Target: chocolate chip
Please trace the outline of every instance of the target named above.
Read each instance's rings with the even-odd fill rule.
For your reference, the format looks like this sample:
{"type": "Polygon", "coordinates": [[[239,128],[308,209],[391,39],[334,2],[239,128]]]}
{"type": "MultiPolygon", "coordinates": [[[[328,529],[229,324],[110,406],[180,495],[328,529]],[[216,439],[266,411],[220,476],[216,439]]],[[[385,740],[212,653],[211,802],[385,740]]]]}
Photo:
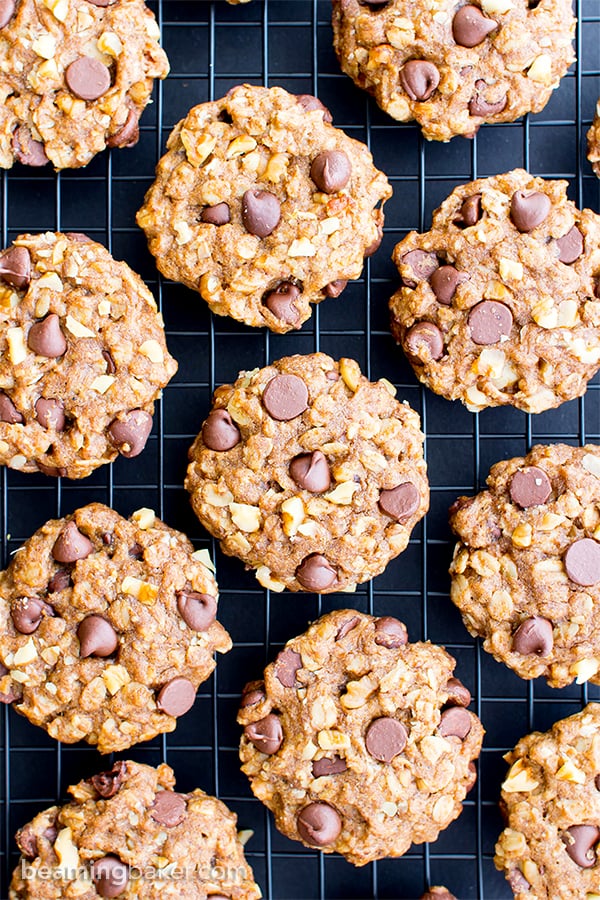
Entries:
{"type": "Polygon", "coordinates": [[[135,542],[129,550],[128,553],[129,557],[139,560],[143,559],[144,551],[142,547],[139,543],[135,542]]]}
{"type": "Polygon", "coordinates": [[[448,265],[444,265],[435,269],[430,278],[430,285],[439,303],[450,306],[458,285],[468,280],[468,276],[464,273],[458,271],[454,266],[448,265]]]}
{"type": "Polygon", "coordinates": [[[530,889],[530,885],[518,868],[513,868],[507,873],[506,877],[512,890],[515,894],[521,892],[527,891],[530,889]]]}
{"type": "Polygon", "coordinates": [[[404,339],[404,348],[408,355],[415,357],[423,361],[430,359],[436,361],[442,357],[444,349],[444,341],[442,332],[434,323],[427,321],[420,321],[411,326],[406,333],[404,339]]]}
{"type": "Polygon", "coordinates": [[[268,413],[275,419],[279,421],[288,421],[302,414],[308,408],[308,390],[304,381],[299,376],[284,374],[276,376],[267,383],[262,395],[262,403],[268,413]]]}
{"type": "Polygon", "coordinates": [[[219,409],[211,411],[202,428],[202,440],[208,449],[220,452],[226,451],[236,446],[241,441],[241,435],[239,430],[233,421],[229,413],[226,409],[219,409]]]}
{"type": "Polygon", "coordinates": [[[482,214],[481,199],[481,194],[475,194],[465,199],[462,204],[458,215],[453,221],[454,224],[463,227],[471,227],[477,223],[481,218],[482,214]]]}
{"type": "Polygon", "coordinates": [[[119,790],[123,782],[127,767],[126,762],[121,760],[116,762],[110,770],[99,773],[90,778],[90,782],[99,795],[104,799],[108,799],[114,796],[119,790]]]}
{"type": "Polygon", "coordinates": [[[568,577],[576,584],[583,586],[591,586],[600,582],[600,543],[590,538],[585,538],[573,542],[567,550],[564,557],[564,564],[568,577]]]}
{"type": "Polygon", "coordinates": [[[451,677],[448,681],[445,689],[448,695],[446,703],[449,705],[468,707],[471,701],[471,694],[467,687],[457,678],[451,677]]]}
{"type": "Polygon", "coordinates": [[[484,15],[478,7],[471,5],[467,5],[460,8],[455,15],[452,23],[453,35],[455,41],[458,45],[469,48],[477,46],[493,31],[498,27],[498,23],[484,15]]]}
{"type": "Polygon", "coordinates": [[[138,456],[144,449],[151,431],[153,423],[152,416],[146,411],[139,409],[134,409],[126,413],[120,418],[114,419],[107,429],[107,435],[120,454],[128,459],[138,456]]]}
{"type": "Polygon", "coordinates": [[[230,222],[230,210],[229,205],[225,202],[221,202],[212,206],[205,207],[200,214],[200,218],[201,222],[211,224],[215,226],[222,226],[230,222]]]}
{"type": "Polygon", "coordinates": [[[79,530],[75,522],[71,519],[60,533],[52,548],[52,555],[57,562],[66,563],[72,563],[86,558],[92,553],[94,548],[92,542],[83,534],[79,530]]]}
{"type": "Polygon", "coordinates": [[[52,577],[49,582],[47,588],[48,593],[54,593],[59,592],[71,586],[72,586],[71,575],[70,570],[66,569],[59,569],[52,577]]]}
{"type": "Polygon", "coordinates": [[[335,842],[341,831],[342,823],[338,812],[329,804],[322,802],[316,802],[310,804],[298,813],[296,822],[299,835],[307,844],[318,847],[327,846],[335,842]]]}
{"type": "Polygon", "coordinates": [[[8,424],[24,424],[24,419],[23,414],[19,413],[11,399],[4,393],[0,391],[0,422],[8,424]]]}
{"type": "Polygon", "coordinates": [[[51,398],[39,398],[35,404],[35,408],[38,421],[43,428],[60,432],[64,430],[66,421],[63,401],[51,398]]]}
{"type": "Polygon", "coordinates": [[[326,285],[323,289],[325,295],[330,298],[335,298],[339,297],[346,287],[349,281],[343,279],[339,279],[331,282],[326,285]]]}
{"type": "Polygon", "coordinates": [[[595,786],[598,791],[600,791],[600,775],[597,775],[595,779],[595,786]]]}
{"type": "Polygon", "coordinates": [[[57,467],[45,465],[38,461],[37,464],[38,470],[42,473],[48,476],[57,477],[66,477],[67,473],[67,467],[57,467]]]}
{"type": "Polygon", "coordinates": [[[259,751],[267,755],[272,755],[278,751],[283,741],[283,731],[280,719],[277,715],[272,713],[254,723],[248,724],[244,729],[244,734],[259,751]]]}
{"type": "Polygon", "coordinates": [[[10,22],[14,15],[16,7],[16,3],[15,0],[0,0],[0,28],[4,28],[10,22]]]}
{"type": "Polygon", "coordinates": [[[104,8],[109,6],[113,4],[117,0],[89,0],[87,1],[98,7],[104,8]]]}
{"type": "Polygon", "coordinates": [[[27,824],[16,832],[15,839],[19,849],[25,858],[32,860],[38,856],[38,848],[37,837],[31,824],[27,824]]]}
{"type": "Polygon", "coordinates": [[[10,611],[11,617],[16,630],[22,634],[31,634],[36,631],[45,616],[50,617],[54,616],[54,610],[49,604],[38,598],[30,598],[24,597],[16,599],[12,604],[10,611]]]}
{"type": "Polygon", "coordinates": [[[103,857],[93,862],[91,868],[91,876],[95,886],[96,890],[101,897],[108,898],[117,898],[126,888],[129,881],[129,867],[117,857],[111,854],[103,857]]]}
{"type": "Polygon", "coordinates": [[[29,331],[27,341],[29,348],[38,355],[50,358],[57,358],[63,355],[67,349],[67,342],[60,327],[60,321],[58,315],[54,314],[50,314],[43,320],[32,325],[29,331]]]}
{"type": "Polygon", "coordinates": [[[422,895],[421,900],[457,900],[446,888],[435,886],[422,895]]]}
{"type": "Polygon", "coordinates": [[[507,96],[506,94],[495,101],[491,101],[486,99],[483,92],[490,88],[495,89],[495,85],[491,86],[486,83],[482,78],[475,81],[475,91],[469,103],[469,112],[471,116],[484,117],[488,117],[494,115],[503,111],[507,103],[507,96]]]}
{"type": "Polygon", "coordinates": [[[29,251],[25,247],[17,246],[12,246],[3,252],[0,256],[0,279],[5,282],[20,290],[26,289],[29,285],[31,276],[31,259],[29,251]]]}
{"type": "Polygon", "coordinates": [[[41,167],[45,165],[49,162],[43,143],[34,139],[26,126],[22,125],[14,131],[12,139],[12,147],[17,161],[24,165],[35,167],[41,167]]]}
{"type": "Polygon", "coordinates": [[[433,63],[422,60],[411,60],[404,65],[400,72],[400,82],[403,88],[411,100],[416,101],[424,101],[430,98],[433,93],[438,86],[440,79],[440,74],[438,69],[433,63]]]}
{"type": "Polygon", "coordinates": [[[444,737],[456,736],[462,740],[469,734],[472,726],[471,717],[467,710],[460,706],[452,706],[442,712],[439,727],[440,734],[444,737]]]}
{"type": "Polygon", "coordinates": [[[410,267],[414,275],[414,280],[410,278],[402,277],[403,284],[408,287],[415,288],[418,281],[426,281],[438,267],[439,263],[435,253],[417,249],[408,252],[402,256],[401,263],[410,267]]]}
{"type": "Polygon", "coordinates": [[[473,342],[479,345],[491,345],[500,342],[503,337],[509,337],[513,322],[513,316],[509,307],[500,302],[492,300],[484,300],[474,306],[470,311],[468,317],[468,324],[473,342]]]}
{"type": "Polygon", "coordinates": [[[275,674],[280,683],[285,687],[291,688],[296,685],[296,673],[302,666],[302,659],[300,654],[291,649],[285,649],[278,654],[275,664],[275,674]]]}
{"type": "Polygon", "coordinates": [[[336,754],[334,757],[330,758],[324,757],[318,760],[315,760],[312,765],[312,775],[316,778],[339,774],[347,770],[347,765],[345,761],[336,754]]]}
{"type": "Polygon", "coordinates": [[[534,654],[541,657],[548,656],[553,648],[553,625],[548,619],[536,616],[523,621],[514,633],[512,640],[512,650],[522,655],[534,654]]]}
{"type": "Polygon", "coordinates": [[[390,0],[359,0],[360,3],[371,8],[378,13],[382,9],[387,6],[390,0]]]}
{"type": "Polygon", "coordinates": [[[159,692],[157,699],[157,706],[159,710],[173,717],[180,717],[189,711],[194,704],[196,696],[196,689],[192,683],[187,679],[183,677],[175,677],[164,685],[159,692]]]}
{"type": "Polygon", "coordinates": [[[159,824],[169,828],[175,827],[183,822],[187,815],[187,798],[183,794],[169,790],[162,790],[157,793],[152,807],[150,813],[152,819],[159,824]]]}
{"type": "Polygon", "coordinates": [[[106,370],[107,374],[115,374],[117,370],[116,365],[113,358],[111,354],[108,350],[102,350],[102,356],[106,362],[106,370]]]}
{"type": "Polygon", "coordinates": [[[245,685],[242,694],[240,705],[240,709],[242,709],[259,704],[266,698],[264,681],[252,681],[245,685]]]}
{"type": "Polygon", "coordinates": [[[551,201],[546,194],[536,191],[518,191],[513,194],[511,201],[511,218],[513,223],[521,233],[528,233],[545,221],[551,209],[551,201]]]}
{"type": "Polygon", "coordinates": [[[294,284],[288,281],[283,281],[272,290],[267,292],[264,296],[263,301],[264,304],[274,316],[287,324],[296,325],[300,322],[300,314],[294,302],[300,297],[300,289],[294,284]]]}
{"type": "Polygon", "coordinates": [[[207,631],[216,619],[217,607],[217,602],[214,596],[190,590],[181,590],[176,592],[178,610],[181,616],[190,629],[197,632],[207,631]]]}
{"type": "Polygon", "coordinates": [[[468,771],[466,784],[465,786],[468,794],[474,787],[477,780],[477,770],[475,765],[473,761],[470,761],[468,765],[468,771]]]}
{"type": "Polygon", "coordinates": [[[322,493],[330,489],[331,477],[329,465],[325,456],[321,451],[317,450],[311,453],[303,454],[295,457],[291,462],[289,468],[289,474],[299,488],[314,493],[322,493]]]}
{"type": "Polygon", "coordinates": [[[309,591],[320,592],[325,591],[332,587],[337,581],[337,572],[323,555],[317,553],[313,553],[306,557],[297,568],[295,574],[297,580],[302,587],[309,591]]]}
{"type": "MultiPolygon", "coordinates": [[[[18,699],[20,695],[17,691],[21,687],[13,683],[11,683],[7,692],[0,691],[0,702],[7,705],[18,699]]],[[[9,670],[5,666],[0,663],[0,679],[4,678],[8,674],[9,670]]]]}
{"type": "Polygon", "coordinates": [[[510,482],[509,491],[511,499],[519,506],[525,509],[533,506],[542,505],[546,503],[551,494],[552,488],[549,478],[543,470],[534,466],[529,466],[515,472],[510,482]]]}
{"type": "Polygon", "coordinates": [[[299,103],[307,112],[318,110],[323,113],[323,121],[329,123],[333,121],[332,115],[326,106],[315,96],[308,94],[299,94],[296,98],[299,103]]]}
{"type": "Polygon", "coordinates": [[[566,851],[568,855],[576,864],[582,868],[590,868],[596,864],[597,856],[596,845],[600,837],[600,829],[593,825],[580,824],[570,826],[561,836],[566,846],[566,851]]]}
{"type": "Polygon", "coordinates": [[[381,490],[378,504],[381,511],[402,524],[408,521],[413,514],[418,510],[420,503],[420,496],[418,490],[412,482],[405,482],[391,489],[381,490]]]}
{"type": "Polygon", "coordinates": [[[348,184],[352,171],[351,163],[346,153],[340,150],[329,150],[321,153],[313,160],[310,170],[310,177],[320,191],[330,194],[340,191],[348,184]]]}
{"type": "Polygon", "coordinates": [[[354,616],[348,619],[340,626],[336,634],[335,641],[340,641],[358,625],[360,621],[359,617],[354,616]]]}
{"type": "Polygon", "coordinates": [[[80,642],[80,657],[85,658],[90,656],[107,657],[113,654],[118,645],[118,636],[112,625],[103,617],[99,615],[89,615],[81,621],[76,632],[80,642]]]}
{"type": "Polygon", "coordinates": [[[371,756],[379,761],[388,763],[402,752],[407,743],[408,735],[407,730],[403,724],[393,717],[381,717],[372,721],[366,732],[365,739],[366,749],[371,756]]]}
{"type": "Polygon", "coordinates": [[[249,233],[263,238],[271,234],[280,222],[281,214],[281,207],[279,199],[273,194],[263,190],[254,189],[245,192],[242,198],[242,219],[244,226],[249,233]]]}
{"type": "Polygon", "coordinates": [[[385,616],[377,619],[375,623],[375,634],[374,639],[376,644],[387,649],[397,649],[406,645],[408,641],[408,638],[406,626],[399,620],[390,616],[385,616]]]}
{"type": "Polygon", "coordinates": [[[125,147],[129,148],[137,144],[139,137],[139,119],[138,114],[135,110],[130,109],[126,120],[122,127],[116,132],[108,137],[106,143],[109,148],[125,147]]]}
{"type": "Polygon", "coordinates": [[[111,85],[111,78],[110,71],[105,65],[95,58],[83,55],[71,63],[65,70],[65,81],[70,91],[77,97],[86,101],[93,101],[104,95],[109,89],[111,85]]]}
{"type": "Polygon", "coordinates": [[[557,247],[559,252],[559,260],[564,264],[569,265],[575,262],[584,252],[584,238],[578,227],[574,225],[565,235],[555,241],[557,247]]]}

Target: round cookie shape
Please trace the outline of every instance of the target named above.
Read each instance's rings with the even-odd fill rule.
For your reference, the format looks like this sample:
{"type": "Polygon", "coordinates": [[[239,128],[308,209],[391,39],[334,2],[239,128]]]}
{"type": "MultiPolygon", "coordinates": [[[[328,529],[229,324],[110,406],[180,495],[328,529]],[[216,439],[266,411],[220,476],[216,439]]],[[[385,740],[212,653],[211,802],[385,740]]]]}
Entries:
{"type": "Polygon", "coordinates": [[[168,866],[176,872],[172,882],[185,900],[203,900],[207,897],[226,897],[230,900],[258,900],[261,894],[238,837],[236,816],[220,801],[197,788],[185,794],[176,792],[173,770],[165,764],[154,767],[122,759],[109,770],[67,788],[73,799],[61,806],[54,806],[39,813],[16,833],[16,839],[21,855],[10,885],[10,900],[59,900],[70,895],[111,898],[158,897],[169,882],[164,872],[160,879],[153,873],[168,866]],[[81,894],[81,884],[88,889],[81,894]]]}
{"type": "Polygon", "coordinates": [[[439,0],[435,5],[414,0],[333,0],[334,47],[342,70],[360,87],[372,94],[381,108],[398,121],[416,120],[427,139],[446,141],[457,135],[472,137],[484,122],[512,122],[526,113],[542,111],[575,57],[572,44],[576,24],[570,0],[541,0],[535,4],[524,0],[476,0],[460,4],[453,0],[439,0]]]}
{"type": "Polygon", "coordinates": [[[491,406],[510,405],[530,413],[542,412],[581,395],[600,365],[600,259],[596,249],[600,240],[600,216],[590,210],[579,211],[566,196],[567,182],[538,179],[517,168],[508,173],[472,182],[456,188],[434,213],[430,230],[422,235],[412,231],[395,247],[394,258],[403,284],[390,300],[392,334],[402,347],[419,380],[448,400],[460,399],[473,413],[491,406]]]}
{"type": "Polygon", "coordinates": [[[290,94],[282,88],[242,85],[231,89],[223,99],[194,107],[171,133],[153,183],[137,216],[161,273],[199,293],[213,311],[253,326],[266,326],[278,334],[299,328],[311,316],[312,304],[341,294],[348,281],[360,277],[364,258],[377,250],[382,237],[384,203],[392,194],[386,176],[375,168],[368,148],[332,126],[330,113],[314,96],[290,94]]]}
{"type": "Polygon", "coordinates": [[[591,126],[587,133],[587,157],[591,164],[596,175],[600,178],[600,99],[597,104],[593,121],[591,126]]]}
{"type": "Polygon", "coordinates": [[[595,444],[578,447],[557,444],[535,446],[526,457],[499,462],[491,468],[487,481],[488,488],[473,498],[460,497],[450,510],[450,524],[458,539],[451,567],[451,598],[458,607],[471,635],[483,637],[485,649],[526,679],[543,676],[552,687],[563,687],[575,681],[579,684],[589,681],[600,685],[600,449],[595,444]]]}
{"type": "Polygon", "coordinates": [[[163,321],[150,290],[125,262],[116,261],[103,246],[80,235],[47,232],[39,235],[21,235],[0,257],[0,385],[0,464],[22,471],[78,479],[120,455],[131,458],[142,452],[151,431],[154,402],[178,368],[166,347],[163,321]]]}
{"type": "Polygon", "coordinates": [[[20,0],[0,5],[0,89],[5,100],[0,111],[1,132],[5,137],[0,144],[0,168],[9,168],[16,162],[31,166],[43,166],[50,162],[57,170],[84,166],[105,147],[129,147],[137,143],[139,135],[138,121],[150,98],[154,79],[166,77],[169,67],[166,55],[159,45],[160,31],[153,14],[142,0],[114,0],[110,3],[91,0],[68,0],[52,3],[41,0],[20,0]]]}
{"type": "Polygon", "coordinates": [[[476,779],[473,762],[479,755],[484,732],[479,719],[465,708],[471,701],[469,690],[453,677],[454,659],[443,649],[427,642],[409,643],[404,625],[392,617],[377,618],[351,609],[340,609],[321,617],[302,635],[293,639],[264,672],[264,681],[250,683],[245,690],[237,720],[244,728],[240,746],[241,770],[248,776],[253,792],[274,814],[276,826],[284,835],[327,853],[338,852],[357,867],[380,858],[402,856],[413,843],[435,840],[440,832],[461,813],[462,801],[476,779]],[[460,734],[444,732],[443,718],[453,712],[463,716],[467,724],[460,734]],[[404,642],[380,642],[381,634],[404,634],[404,642]],[[282,656],[294,659],[294,679],[287,678],[288,664],[282,666],[282,656]],[[267,746],[264,737],[266,721],[277,738],[267,746]]]}
{"type": "Polygon", "coordinates": [[[141,508],[127,520],[100,503],[85,506],[67,518],[49,521],[24,544],[0,578],[0,701],[14,703],[15,710],[46,730],[55,739],[69,744],[84,739],[104,753],[120,750],[175,728],[177,721],[193,704],[197,690],[215,668],[214,652],[225,653],[232,647],[229,635],[216,619],[218,590],[207,551],[196,551],[185,536],[162,523],[149,508],[141,508]]]}
{"type": "Polygon", "coordinates": [[[591,897],[597,892],[600,867],[600,786],[597,748],[600,742],[600,703],[589,703],[581,712],[558,721],[545,733],[535,732],[523,737],[505,758],[510,767],[502,787],[501,805],[504,811],[506,826],[496,845],[494,861],[497,868],[505,874],[517,900],[526,900],[531,897],[550,897],[562,900],[591,897]]]}
{"type": "Polygon", "coordinates": [[[419,416],[406,404],[395,400],[395,388],[387,381],[369,382],[355,361],[343,358],[338,363],[324,353],[286,357],[264,368],[241,373],[234,384],[220,386],[214,394],[213,407],[189,452],[190,462],[185,483],[194,511],[205,528],[221,542],[222,550],[254,569],[261,586],[277,591],[333,592],[348,589],[381,573],[390,560],[406,549],[411,531],[428,509],[429,495],[419,416]]]}

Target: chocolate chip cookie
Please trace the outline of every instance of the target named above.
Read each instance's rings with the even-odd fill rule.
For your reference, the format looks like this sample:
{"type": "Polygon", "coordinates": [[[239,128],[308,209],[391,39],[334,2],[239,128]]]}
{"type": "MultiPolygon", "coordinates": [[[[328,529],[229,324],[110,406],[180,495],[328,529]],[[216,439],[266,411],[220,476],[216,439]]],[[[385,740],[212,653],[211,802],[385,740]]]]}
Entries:
{"type": "Polygon", "coordinates": [[[207,551],[195,552],[187,537],[159,522],[152,510],[143,507],[126,520],[108,507],[95,503],[77,510],[72,516],[48,522],[19,549],[7,570],[0,574],[0,701],[13,703],[16,710],[58,740],[70,743],[84,739],[104,753],[122,749],[176,728],[176,719],[192,707],[198,686],[208,678],[215,665],[214,652],[226,653],[231,647],[229,635],[216,619],[218,591],[207,551]]]}
{"type": "Polygon", "coordinates": [[[154,78],[166,78],[169,68],[167,58],[158,41],[160,33],[154,16],[142,0],[1,0],[0,10],[0,167],[10,168],[15,160],[29,166],[42,166],[50,162],[57,169],[82,167],[106,147],[129,147],[136,143],[139,135],[138,119],[150,99],[154,78]]]}
{"type": "Polygon", "coordinates": [[[446,141],[456,135],[472,136],[484,122],[511,122],[526,113],[542,110],[575,57],[572,42],[576,24],[570,0],[478,0],[469,4],[455,0],[333,0],[334,45],[341,67],[358,85],[373,94],[378,104],[392,117],[400,121],[417,120],[426,138],[446,141]]]}
{"type": "Polygon", "coordinates": [[[357,362],[344,358],[338,363],[323,353],[284,358],[262,369],[241,373],[234,385],[224,385],[216,390],[212,409],[190,451],[190,463],[185,483],[195,512],[206,529],[221,541],[222,550],[243,560],[264,587],[276,590],[327,592],[346,590],[377,575],[407,546],[412,529],[428,510],[429,496],[419,417],[409,406],[394,399],[395,389],[384,379],[372,384],[362,375],[357,362]]]}
{"type": "Polygon", "coordinates": [[[526,457],[499,462],[490,471],[487,490],[472,498],[460,497],[451,509],[450,524],[459,539],[450,571],[452,576],[451,596],[472,635],[484,637],[484,648],[527,680],[543,675],[552,687],[562,687],[574,681],[600,683],[600,446],[573,447],[557,444],[535,446],[526,457]]]}
{"type": "Polygon", "coordinates": [[[16,470],[79,478],[89,475],[96,468],[115,459],[119,453],[126,457],[137,456],[144,448],[152,428],[154,402],[177,369],[177,364],[167,351],[162,317],[148,288],[124,262],[115,261],[105,248],[80,234],[47,234],[19,236],[0,256],[0,463],[16,470]]]}
{"type": "Polygon", "coordinates": [[[501,805],[507,824],[498,841],[494,861],[499,870],[503,870],[517,900],[577,900],[597,897],[600,882],[600,703],[590,703],[579,713],[559,721],[546,733],[535,732],[524,737],[505,758],[511,767],[503,784],[501,805]]]}
{"type": "Polygon", "coordinates": [[[565,181],[545,181],[519,169],[490,178],[481,179],[456,188],[434,213],[431,230],[423,234],[411,232],[395,247],[394,258],[404,285],[390,299],[392,333],[403,348],[419,379],[434,391],[449,399],[460,399],[471,411],[507,404],[535,414],[584,394],[588,381],[600,367],[600,216],[588,209],[580,212],[567,197],[565,181]]]}
{"type": "Polygon", "coordinates": [[[592,125],[587,134],[587,156],[596,175],[600,178],[600,99],[596,107],[596,113],[592,125]]]}
{"type": "Polygon", "coordinates": [[[421,900],[458,900],[455,896],[443,886],[432,886],[426,893],[422,895],[421,900]]]}
{"type": "Polygon", "coordinates": [[[245,85],[232,89],[223,99],[194,107],[174,129],[136,222],[145,230],[157,266],[164,275],[200,293],[213,312],[281,333],[298,328],[311,316],[311,304],[341,294],[348,280],[360,277],[364,257],[373,254],[381,241],[383,221],[382,203],[392,194],[386,176],[375,168],[368,148],[332,126],[330,112],[312,95],[293,95],[278,87],[268,88],[245,85]]]}
{"type": "Polygon", "coordinates": [[[332,611],[310,626],[305,634],[292,640],[265,670],[264,681],[251,682],[244,690],[238,720],[244,727],[239,753],[254,793],[274,813],[276,825],[284,835],[325,852],[338,852],[358,866],[383,857],[404,855],[412,843],[431,841],[460,814],[462,800],[477,778],[473,762],[479,755],[484,732],[478,717],[466,709],[471,699],[468,689],[453,675],[455,661],[443,648],[427,643],[409,643],[405,625],[391,616],[377,618],[349,609],[332,611]]]}
{"type": "Polygon", "coordinates": [[[236,828],[236,817],[222,802],[198,789],[183,794],[174,790],[175,780],[172,769],[163,763],[156,768],[130,761],[117,761],[111,769],[69,787],[73,800],[62,806],[54,806],[40,813],[17,833],[16,838],[21,854],[10,885],[10,900],[59,900],[69,897],[91,900],[96,897],[153,900],[166,897],[178,897],[187,900],[258,900],[262,895],[245,857],[236,828]]]}

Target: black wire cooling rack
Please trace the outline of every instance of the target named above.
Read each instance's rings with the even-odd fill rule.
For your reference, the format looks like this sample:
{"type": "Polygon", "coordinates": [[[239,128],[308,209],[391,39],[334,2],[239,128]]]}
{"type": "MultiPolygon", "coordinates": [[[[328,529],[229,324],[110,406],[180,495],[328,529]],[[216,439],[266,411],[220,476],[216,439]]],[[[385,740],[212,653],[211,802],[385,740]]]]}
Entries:
{"type": "MultiPolygon", "coordinates": [[[[100,154],[86,169],[60,174],[18,167],[2,176],[2,245],[23,231],[84,230],[137,270],[156,293],[165,318],[170,350],[179,362],[179,373],[165,391],[146,452],[134,461],[120,460],[78,483],[3,470],[0,476],[2,563],[43,522],[97,499],[125,514],[146,505],[214,554],[215,548],[192,515],[183,486],[187,450],[206,414],[213,389],[237,374],[288,354],[321,351],[356,358],[369,377],[387,377],[422,416],[431,486],[431,511],[413,535],[409,548],[378,578],[349,595],[269,595],[241,565],[215,552],[221,593],[220,619],[232,634],[235,648],[218,662],[216,673],[200,692],[195,706],[172,734],[136,747],[125,755],[154,765],[164,760],[174,768],[181,791],[197,786],[216,794],[238,813],[240,827],[255,831],[246,851],[265,896],[274,900],[417,898],[429,884],[444,884],[462,900],[508,898],[511,890],[492,864],[494,843],[503,825],[496,806],[505,766],[501,755],[529,730],[546,728],[600,694],[598,688],[573,686],[556,692],[541,682],[528,683],[492,660],[468,634],[449,599],[447,569],[452,549],[446,510],[457,495],[481,489],[491,462],[525,452],[534,442],[600,442],[600,379],[593,380],[585,397],[534,417],[509,409],[492,409],[475,416],[421,388],[388,332],[387,301],[398,279],[390,257],[393,246],[410,228],[426,229],[433,209],[460,182],[522,166],[536,174],[569,179],[572,200],[600,210],[599,184],[585,159],[585,136],[600,89],[600,0],[578,0],[577,63],[541,114],[508,125],[484,126],[472,142],[458,137],[448,144],[426,143],[413,124],[395,124],[340,72],[333,52],[329,0],[256,0],[244,6],[188,0],[160,0],[154,3],[172,73],[155,91],[155,102],[143,116],[140,143],[133,149],[100,154]],[[404,857],[355,869],[336,855],[321,855],[281,836],[239,771],[235,717],[240,690],[288,640],[322,612],[349,605],[378,615],[392,614],[406,621],[412,641],[427,638],[445,645],[458,661],[457,674],[473,689],[474,707],[487,729],[477,785],[464,804],[463,814],[433,844],[416,846],[404,857]],[[299,334],[277,336],[210,315],[199,296],[159,278],[134,219],[172,126],[196,103],[219,97],[240,81],[282,86],[294,92],[317,94],[333,112],[335,124],[370,146],[377,165],[389,175],[395,194],[386,207],[385,237],[379,252],[366,262],[363,279],[350,285],[340,299],[323,302],[299,334]]],[[[60,746],[8,708],[2,720],[2,898],[7,896],[9,874],[17,860],[14,831],[38,811],[64,797],[67,785],[110,764],[87,746],[60,746]]]]}

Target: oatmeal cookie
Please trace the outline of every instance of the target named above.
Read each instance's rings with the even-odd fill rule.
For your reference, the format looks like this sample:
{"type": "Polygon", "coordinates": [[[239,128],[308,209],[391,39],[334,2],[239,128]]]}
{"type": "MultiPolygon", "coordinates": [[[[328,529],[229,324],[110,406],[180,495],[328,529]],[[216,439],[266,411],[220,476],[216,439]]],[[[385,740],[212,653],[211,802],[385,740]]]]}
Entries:
{"type": "Polygon", "coordinates": [[[242,559],[266,589],[325,592],[346,590],[381,573],[390,560],[406,549],[412,529],[428,510],[429,496],[419,417],[409,406],[394,399],[395,389],[384,379],[372,384],[362,375],[357,362],[344,358],[338,363],[323,353],[284,358],[262,369],[242,373],[234,385],[224,385],[215,392],[214,405],[190,451],[190,462],[186,482],[194,511],[206,529],[221,541],[222,551],[242,559]]]}
{"type": "Polygon", "coordinates": [[[546,733],[535,732],[524,737],[505,758],[511,767],[503,784],[501,805],[507,824],[498,841],[494,861],[499,870],[503,870],[517,900],[579,900],[597,898],[600,882],[600,703],[590,703],[579,713],[559,721],[546,733]]]}
{"type": "Polygon", "coordinates": [[[587,156],[596,175],[600,178],[600,99],[596,106],[595,116],[592,125],[587,134],[587,156]]]}
{"type": "Polygon", "coordinates": [[[62,806],[54,806],[40,813],[16,834],[21,856],[10,886],[10,900],[61,900],[68,897],[91,900],[101,897],[108,898],[160,900],[167,897],[193,900],[258,900],[262,895],[245,857],[236,828],[237,818],[222,802],[198,789],[183,794],[174,790],[175,780],[172,769],[163,763],[156,768],[135,762],[120,760],[110,769],[68,788],[73,800],[62,806]]]}
{"type": "Polygon", "coordinates": [[[10,168],[15,160],[28,166],[42,166],[50,161],[56,169],[82,167],[106,147],[132,146],[139,139],[138,119],[150,99],[154,78],[166,78],[169,68],[167,57],[158,42],[160,32],[154,16],[142,0],[2,0],[0,10],[0,167],[10,168]]]}
{"type": "Polygon", "coordinates": [[[417,120],[426,138],[445,141],[456,135],[472,136],[484,122],[511,122],[526,113],[542,110],[575,57],[572,44],[576,24],[570,0],[478,0],[467,4],[454,0],[333,0],[334,46],[342,69],[357,85],[373,94],[382,109],[399,121],[417,120]]]}
{"type": "Polygon", "coordinates": [[[392,616],[378,618],[345,608],[326,615],[310,626],[305,634],[290,641],[264,673],[264,681],[251,682],[244,690],[238,720],[244,727],[240,748],[242,770],[249,778],[253,792],[273,812],[278,829],[286,836],[327,852],[337,852],[357,866],[379,858],[404,855],[412,843],[431,841],[460,814],[462,801],[477,778],[473,762],[479,755],[484,732],[478,717],[466,709],[471,699],[468,689],[453,675],[455,661],[443,648],[427,643],[409,643],[405,626],[392,616]]]}
{"type": "Polygon", "coordinates": [[[104,247],[80,234],[48,234],[22,235],[0,257],[0,464],[22,471],[81,478],[121,454],[129,458],[142,452],[150,433],[155,401],[178,367],[166,348],[163,319],[148,288],[126,263],[116,261],[104,247]]]}
{"type": "Polygon", "coordinates": [[[471,498],[460,497],[451,509],[450,524],[459,539],[450,570],[452,578],[451,597],[460,610],[470,634],[483,637],[485,649],[527,679],[544,676],[552,687],[563,687],[576,679],[578,685],[587,681],[600,684],[600,446],[573,447],[557,444],[535,446],[527,456],[494,464],[487,479],[488,489],[471,498]]]}
{"type": "Polygon", "coordinates": [[[507,404],[534,414],[584,394],[588,381],[600,367],[600,216],[588,209],[581,211],[566,197],[567,182],[543,180],[518,169],[509,173],[471,182],[455,189],[434,214],[431,230],[423,234],[411,232],[396,247],[393,255],[404,285],[390,299],[392,333],[408,357],[419,379],[434,391],[449,399],[460,399],[471,411],[507,404]]]}
{"type": "Polygon", "coordinates": [[[191,709],[198,688],[213,672],[215,652],[225,653],[232,647],[229,635],[216,619],[218,590],[207,551],[196,551],[185,536],[161,523],[150,509],[142,508],[127,520],[107,507],[95,502],[62,519],[49,521],[16,552],[8,569],[0,574],[0,701],[13,703],[16,710],[58,740],[71,743],[84,739],[104,753],[123,749],[161,733],[174,731],[177,717],[191,709]]]}
{"type": "Polygon", "coordinates": [[[293,95],[278,87],[268,88],[246,85],[233,88],[223,99],[194,107],[174,129],[136,222],[145,230],[157,266],[164,275],[200,293],[214,313],[281,333],[298,328],[311,316],[311,304],[341,294],[348,280],[360,277],[364,257],[373,254],[381,241],[383,221],[382,204],[392,193],[385,175],[375,168],[368,148],[332,126],[330,113],[314,96],[293,95]]]}

